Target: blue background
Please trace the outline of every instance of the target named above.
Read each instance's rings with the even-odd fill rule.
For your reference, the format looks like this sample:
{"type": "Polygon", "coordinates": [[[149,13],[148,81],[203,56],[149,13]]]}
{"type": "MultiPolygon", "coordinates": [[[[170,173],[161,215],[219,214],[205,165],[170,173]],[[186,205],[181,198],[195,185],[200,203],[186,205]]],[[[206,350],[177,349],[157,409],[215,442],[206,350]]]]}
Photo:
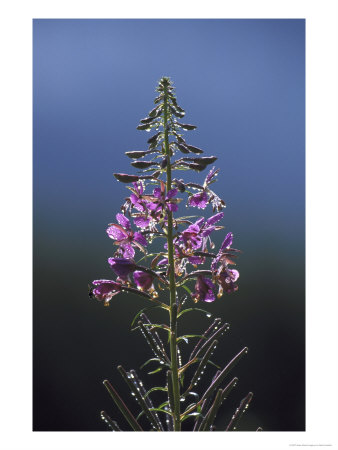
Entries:
{"type": "MultiPolygon", "coordinates": [[[[112,277],[106,261],[112,254],[112,244],[105,234],[106,224],[112,222],[127,193],[124,185],[113,179],[112,172],[131,172],[125,151],[145,149],[148,133],[135,130],[139,122],[153,106],[157,81],[164,75],[170,76],[176,87],[178,102],[186,111],[184,122],[198,125],[197,130],[186,133],[188,142],[218,157],[217,165],[221,170],[216,192],[227,202],[223,225],[235,234],[234,246],[243,250],[238,266],[240,272],[239,291],[214,303],[209,309],[229,322],[232,327],[216,358],[222,365],[246,344],[251,350],[233,374],[241,379],[219,423],[220,430],[241,398],[251,389],[256,396],[243,422],[243,429],[255,430],[259,425],[268,431],[299,431],[305,429],[305,252],[304,244],[305,166],[305,20],[300,20],[39,20],[33,21],[34,215],[34,430],[106,430],[98,416],[102,408],[115,417],[120,418],[100,381],[107,377],[123,392],[124,387],[115,368],[118,363],[137,368],[151,354],[136,332],[130,333],[128,328],[137,309],[145,305],[137,298],[115,297],[114,306],[108,309],[87,297],[87,285],[92,279],[112,277]]],[[[206,327],[202,318],[194,316],[194,323],[185,326],[206,327]]],[[[194,179],[203,180],[203,173],[194,179]]]]}

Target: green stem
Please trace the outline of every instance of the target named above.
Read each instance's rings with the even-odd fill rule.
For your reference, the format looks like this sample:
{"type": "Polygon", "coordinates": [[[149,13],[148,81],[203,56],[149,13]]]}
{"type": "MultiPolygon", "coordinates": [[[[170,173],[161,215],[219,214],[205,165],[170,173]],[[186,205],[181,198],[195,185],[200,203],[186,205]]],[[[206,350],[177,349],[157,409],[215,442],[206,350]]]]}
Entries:
{"type": "MultiPolygon", "coordinates": [[[[170,348],[171,366],[174,409],[174,431],[181,431],[180,412],[180,390],[178,372],[177,349],[177,316],[176,293],[175,279],[174,262],[173,227],[173,217],[172,212],[168,210],[167,214],[168,218],[167,236],[168,254],[169,279],[170,297],[170,348]]],[[[169,144],[167,124],[168,120],[168,92],[165,86],[164,95],[164,112],[163,116],[164,120],[164,135],[165,150],[167,161],[167,167],[166,171],[167,179],[167,193],[171,188],[171,165],[169,144]]]]}

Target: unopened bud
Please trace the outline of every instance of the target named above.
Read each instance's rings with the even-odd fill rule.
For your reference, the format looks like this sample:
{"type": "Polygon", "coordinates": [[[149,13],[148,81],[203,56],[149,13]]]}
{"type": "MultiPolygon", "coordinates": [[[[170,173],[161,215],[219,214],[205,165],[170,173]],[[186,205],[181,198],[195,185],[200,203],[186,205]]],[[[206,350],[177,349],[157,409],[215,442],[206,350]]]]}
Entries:
{"type": "Polygon", "coordinates": [[[135,182],[139,180],[139,176],[135,175],[132,175],[120,173],[113,173],[114,177],[119,181],[124,183],[128,183],[135,182]]]}

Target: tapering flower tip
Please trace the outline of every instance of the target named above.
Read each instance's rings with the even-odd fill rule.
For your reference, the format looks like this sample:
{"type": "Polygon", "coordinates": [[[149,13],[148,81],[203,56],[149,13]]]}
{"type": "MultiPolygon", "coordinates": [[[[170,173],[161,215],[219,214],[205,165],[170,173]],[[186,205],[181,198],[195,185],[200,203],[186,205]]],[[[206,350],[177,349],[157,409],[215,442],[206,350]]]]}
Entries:
{"type": "Polygon", "coordinates": [[[125,152],[125,155],[129,157],[129,158],[136,159],[144,157],[148,152],[146,151],[128,151],[130,152],[125,152]]]}
{"type": "Polygon", "coordinates": [[[122,173],[113,173],[114,177],[119,181],[124,183],[128,183],[135,182],[139,180],[139,176],[135,175],[131,175],[122,173]]]}
{"type": "Polygon", "coordinates": [[[138,289],[145,291],[146,291],[152,288],[153,280],[154,279],[152,275],[146,272],[140,271],[135,271],[133,274],[134,281],[138,289]]]}
{"type": "Polygon", "coordinates": [[[200,192],[189,197],[189,198],[188,202],[189,206],[196,207],[201,209],[205,209],[207,205],[209,199],[207,193],[204,191],[202,191],[200,192]]]}
{"type": "Polygon", "coordinates": [[[195,291],[192,295],[193,298],[195,302],[199,301],[200,300],[207,302],[213,302],[215,299],[215,295],[213,291],[214,285],[210,279],[206,278],[205,278],[201,275],[200,274],[197,278],[195,286],[195,291]]]}
{"type": "Polygon", "coordinates": [[[121,284],[116,282],[112,280],[107,280],[103,279],[101,280],[95,280],[91,283],[96,287],[92,289],[92,293],[95,297],[96,299],[100,301],[104,301],[104,305],[108,305],[111,298],[121,292],[122,288],[121,284]]]}
{"type": "Polygon", "coordinates": [[[171,90],[173,89],[172,83],[169,77],[165,77],[165,76],[161,78],[158,84],[157,91],[162,92],[165,88],[170,91],[171,90]]]}
{"type": "Polygon", "coordinates": [[[126,258],[116,258],[110,257],[112,258],[108,258],[108,262],[114,272],[121,280],[125,281],[128,279],[128,275],[132,272],[135,271],[136,266],[134,260],[126,258]]]}

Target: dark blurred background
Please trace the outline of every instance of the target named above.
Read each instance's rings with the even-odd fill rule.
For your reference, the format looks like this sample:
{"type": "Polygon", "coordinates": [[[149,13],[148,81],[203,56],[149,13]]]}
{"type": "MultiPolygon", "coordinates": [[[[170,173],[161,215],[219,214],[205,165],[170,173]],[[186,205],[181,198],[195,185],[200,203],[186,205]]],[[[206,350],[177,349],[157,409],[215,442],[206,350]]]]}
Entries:
{"type": "MultiPolygon", "coordinates": [[[[33,342],[34,346],[33,427],[34,431],[103,431],[107,428],[98,415],[103,408],[124,426],[124,422],[101,382],[107,377],[124,395],[133,411],[137,410],[116,369],[118,364],[137,369],[152,353],[137,331],[130,333],[130,324],[136,312],[148,304],[136,297],[123,295],[115,297],[109,309],[88,298],[87,285],[94,279],[112,277],[106,260],[113,252],[112,242],[105,233],[106,225],[113,221],[127,192],[124,185],[114,179],[111,173],[131,171],[124,151],[144,149],[148,133],[135,130],[138,122],[153,106],[156,83],[164,75],[171,77],[177,89],[178,102],[187,112],[184,122],[196,124],[199,129],[187,133],[187,141],[218,157],[217,166],[222,168],[216,190],[227,202],[223,225],[235,235],[234,246],[242,250],[238,265],[240,273],[239,291],[206,307],[229,322],[232,328],[223,338],[214,359],[222,366],[246,345],[251,350],[230,375],[239,377],[239,384],[227,401],[217,423],[220,429],[224,428],[238,404],[248,391],[254,391],[254,398],[240,429],[253,431],[259,426],[268,431],[303,431],[305,427],[305,254],[304,238],[305,151],[305,20],[44,20],[33,22],[34,46],[34,306],[33,342]]],[[[209,324],[207,318],[194,311],[184,319],[184,333],[199,332],[209,324]]],[[[141,373],[147,387],[163,382],[160,374],[150,376],[141,373]]],[[[221,231],[215,243],[220,243],[225,234],[221,231]]],[[[207,375],[212,376],[215,369],[210,368],[207,375]]],[[[204,174],[195,177],[203,181],[204,174]]]]}

